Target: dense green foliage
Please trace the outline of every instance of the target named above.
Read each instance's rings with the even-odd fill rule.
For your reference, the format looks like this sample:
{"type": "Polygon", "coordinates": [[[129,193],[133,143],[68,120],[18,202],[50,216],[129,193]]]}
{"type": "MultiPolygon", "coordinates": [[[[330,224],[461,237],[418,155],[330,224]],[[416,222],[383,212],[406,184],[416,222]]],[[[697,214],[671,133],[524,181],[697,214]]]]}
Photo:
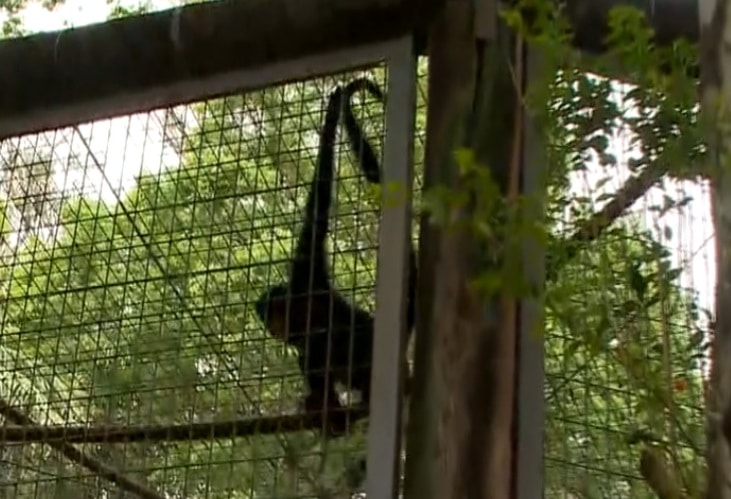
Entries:
{"type": "Polygon", "coordinates": [[[657,445],[672,463],[670,470],[693,495],[702,490],[704,429],[701,368],[708,324],[706,311],[698,310],[694,291],[679,287],[680,269],[670,265],[670,252],[657,238],[676,245],[676,228],[668,225],[668,214],[683,212],[693,200],[667,190],[659,205],[645,208],[656,214],[660,230],[644,227],[636,214],[614,223],[598,240],[576,253],[568,234],[601,205],[614,199],[600,190],[624,168],[638,175],[649,174],[672,189],[669,179],[700,180],[693,160],[698,154],[698,133],[695,127],[695,83],[688,75],[688,67],[695,59],[693,48],[682,42],[662,49],[654,46],[642,16],[630,9],[616,9],[611,16],[610,52],[598,59],[577,58],[567,47],[560,22],[546,22],[543,35],[530,38],[549,63],[545,76],[548,84],[534,84],[531,105],[544,124],[549,141],[549,216],[555,226],[549,241],[548,270],[558,277],[548,283],[546,299],[547,329],[546,355],[548,418],[546,429],[547,497],[655,497],[639,478],[639,453],[643,445],[657,445]],[[569,178],[586,171],[589,159],[594,157],[596,177],[587,196],[571,194],[569,178]],[[612,154],[611,143],[620,129],[629,134],[638,152],[623,160],[612,154]],[[591,74],[608,73],[619,67],[633,83],[620,92],[616,83],[591,74]]]}

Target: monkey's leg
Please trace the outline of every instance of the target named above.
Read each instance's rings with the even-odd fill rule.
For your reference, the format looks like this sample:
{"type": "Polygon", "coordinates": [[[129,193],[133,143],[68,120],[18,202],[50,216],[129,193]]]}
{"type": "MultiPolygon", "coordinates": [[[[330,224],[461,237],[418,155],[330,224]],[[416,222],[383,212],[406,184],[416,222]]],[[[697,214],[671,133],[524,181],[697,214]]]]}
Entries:
{"type": "Polygon", "coordinates": [[[327,380],[325,374],[314,374],[310,373],[308,376],[308,381],[310,392],[305,401],[305,410],[308,414],[319,413],[324,415],[325,428],[329,436],[337,437],[347,433],[347,417],[339,400],[338,395],[331,380],[327,380]]]}

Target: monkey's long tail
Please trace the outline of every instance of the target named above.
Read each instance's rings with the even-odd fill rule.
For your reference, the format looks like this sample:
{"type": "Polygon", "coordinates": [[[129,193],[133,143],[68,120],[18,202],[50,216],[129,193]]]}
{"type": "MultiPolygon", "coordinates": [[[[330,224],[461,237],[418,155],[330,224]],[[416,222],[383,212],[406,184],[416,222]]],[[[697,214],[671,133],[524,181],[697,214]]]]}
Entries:
{"type": "Polygon", "coordinates": [[[383,102],[385,97],[378,85],[373,81],[367,78],[358,78],[347,84],[343,89],[343,109],[344,125],[347,133],[351,148],[361,166],[361,169],[369,182],[376,184],[380,184],[380,164],[372,146],[364,136],[363,129],[357,122],[354,115],[352,104],[353,95],[359,91],[365,91],[375,98],[383,102]]]}
{"type": "MultiPolygon", "coordinates": [[[[334,174],[334,145],[337,125],[339,120],[342,107],[342,88],[338,86],[334,89],[329,98],[326,110],[324,122],[320,132],[319,145],[315,169],[305,208],[305,217],[295,252],[295,258],[307,261],[314,261],[318,266],[320,261],[317,256],[313,260],[312,255],[324,254],[324,241],[329,229],[329,211],[332,201],[332,186],[334,174]]],[[[307,276],[313,270],[304,264],[307,269],[307,276]]],[[[293,270],[301,267],[293,264],[293,270]]],[[[308,276],[304,282],[310,282],[308,276]]]]}

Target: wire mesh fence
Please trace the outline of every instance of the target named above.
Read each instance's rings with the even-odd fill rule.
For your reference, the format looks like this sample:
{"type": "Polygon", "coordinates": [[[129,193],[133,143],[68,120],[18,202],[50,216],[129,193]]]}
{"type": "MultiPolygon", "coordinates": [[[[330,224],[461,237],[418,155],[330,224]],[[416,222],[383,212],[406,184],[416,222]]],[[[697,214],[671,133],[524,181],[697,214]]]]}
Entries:
{"type": "MultiPolygon", "coordinates": [[[[9,497],[321,497],[354,492],[363,478],[364,422],[353,419],[344,438],[322,439],[324,419],[299,417],[308,387],[298,364],[298,351],[273,337],[256,314],[256,299],[272,286],[286,281],[313,178],[326,101],[335,84],[364,75],[359,73],[295,83],[244,94],[6,140],[0,145],[2,208],[2,333],[3,381],[0,385],[0,412],[8,423],[52,426],[47,431],[6,432],[0,465],[0,496],[9,497]]],[[[366,181],[341,131],[335,145],[337,169],[327,242],[329,274],[342,297],[368,311],[373,311],[378,207],[373,186],[366,181]]],[[[384,129],[382,104],[360,96],[355,99],[355,113],[369,140],[380,151],[384,129]]],[[[365,72],[385,89],[386,71],[381,66],[365,72]]],[[[348,386],[337,386],[340,404],[348,406],[348,386]]]]}
{"type": "MultiPolygon", "coordinates": [[[[647,484],[661,472],[661,482],[678,481],[681,491],[701,490],[704,477],[705,416],[704,393],[708,370],[705,364],[715,275],[709,192],[704,182],[664,179],[642,196],[596,240],[581,249],[548,278],[546,293],[546,370],[545,485],[548,498],[620,497],[649,498],[658,497],[647,484]]],[[[570,237],[578,222],[606,207],[630,180],[651,172],[632,165],[649,157],[627,122],[638,117],[638,109],[628,94],[631,88],[614,83],[611,100],[619,105],[622,118],[615,121],[604,157],[594,153],[568,160],[572,170],[568,192],[555,197],[549,211],[558,233],[570,237]]],[[[586,88],[608,84],[589,77],[586,88]]]]}

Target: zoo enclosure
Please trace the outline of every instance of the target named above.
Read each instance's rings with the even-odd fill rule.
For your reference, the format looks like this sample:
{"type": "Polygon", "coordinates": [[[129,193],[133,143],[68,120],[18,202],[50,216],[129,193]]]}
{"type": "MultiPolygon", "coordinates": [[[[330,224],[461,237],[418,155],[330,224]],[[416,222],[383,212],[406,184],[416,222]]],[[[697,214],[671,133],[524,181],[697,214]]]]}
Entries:
{"type": "MultiPolygon", "coordinates": [[[[386,143],[384,149],[386,176],[411,184],[409,153],[413,130],[408,113],[403,112],[415,90],[414,61],[410,38],[399,38],[411,23],[419,24],[417,15],[407,21],[385,8],[368,17],[380,28],[370,33],[336,26],[337,16],[332,17],[332,36],[327,39],[304,35],[308,30],[297,30],[308,42],[283,51],[283,60],[329,48],[353,36],[361,47],[257,68],[258,64],[269,62],[270,41],[281,29],[265,34],[271,25],[219,30],[216,19],[263,19],[246,9],[265,9],[257,4],[235,6],[233,2],[218,2],[219,5],[194,6],[146,17],[150,25],[136,34],[131,27],[143,21],[130,19],[62,34],[36,35],[32,40],[13,40],[0,46],[0,60],[9,62],[7,67],[23,64],[31,74],[25,81],[21,72],[6,76],[9,89],[0,102],[0,136],[9,137],[130,113],[145,111],[363,66],[387,60],[389,77],[386,143]],[[90,53],[87,46],[101,47],[118,46],[111,54],[126,50],[123,61],[135,60],[140,67],[155,68],[153,76],[116,64],[113,56],[90,53]],[[132,41],[159,37],[160,33],[171,33],[170,41],[174,48],[143,50],[132,41]],[[38,63],[31,62],[28,50],[39,53],[38,63]],[[108,40],[109,44],[92,42],[93,35],[108,40]],[[261,36],[260,43],[242,44],[243,38],[254,40],[261,36]],[[169,26],[182,26],[178,39],[169,26]],[[380,38],[379,42],[363,46],[362,41],[380,38]],[[207,9],[221,9],[217,14],[203,14],[207,9]],[[223,16],[224,9],[242,10],[223,16]],[[241,55],[240,46],[254,47],[241,55]],[[89,66],[100,71],[95,74],[83,69],[89,66]],[[211,42],[219,39],[217,49],[211,49],[211,42]],[[129,81],[141,75],[148,81],[129,81]],[[161,78],[148,87],[144,85],[156,77],[161,78]],[[239,64],[251,68],[247,70],[236,69],[239,64]],[[79,75],[89,75],[82,82],[79,75]]],[[[145,428],[120,426],[91,428],[37,429],[18,431],[15,436],[24,441],[62,439],[66,442],[117,441],[158,438],[185,439],[192,436],[264,433],[285,427],[296,428],[304,422],[300,418],[286,416],[252,424],[239,421],[171,426],[164,424],[145,428]]],[[[395,455],[398,444],[398,394],[385,392],[373,404],[369,450],[370,477],[380,477],[368,486],[377,496],[393,487],[396,481],[394,464],[381,458],[385,455],[395,455]]],[[[409,206],[403,210],[388,209],[384,212],[379,255],[391,255],[379,259],[379,275],[398,276],[405,260],[392,257],[401,253],[398,240],[383,238],[383,232],[405,232],[409,206]]],[[[388,297],[399,287],[381,278],[376,299],[393,307],[378,307],[379,331],[395,327],[399,300],[388,297]]],[[[384,363],[376,372],[396,380],[397,370],[394,355],[400,347],[382,342],[374,361],[384,363]]],[[[160,497],[132,484],[121,474],[93,465],[98,473],[145,497],[160,497]]],[[[14,429],[5,432],[12,442],[14,429]]],[[[535,386],[542,388],[542,380],[535,379],[535,386]]]]}

